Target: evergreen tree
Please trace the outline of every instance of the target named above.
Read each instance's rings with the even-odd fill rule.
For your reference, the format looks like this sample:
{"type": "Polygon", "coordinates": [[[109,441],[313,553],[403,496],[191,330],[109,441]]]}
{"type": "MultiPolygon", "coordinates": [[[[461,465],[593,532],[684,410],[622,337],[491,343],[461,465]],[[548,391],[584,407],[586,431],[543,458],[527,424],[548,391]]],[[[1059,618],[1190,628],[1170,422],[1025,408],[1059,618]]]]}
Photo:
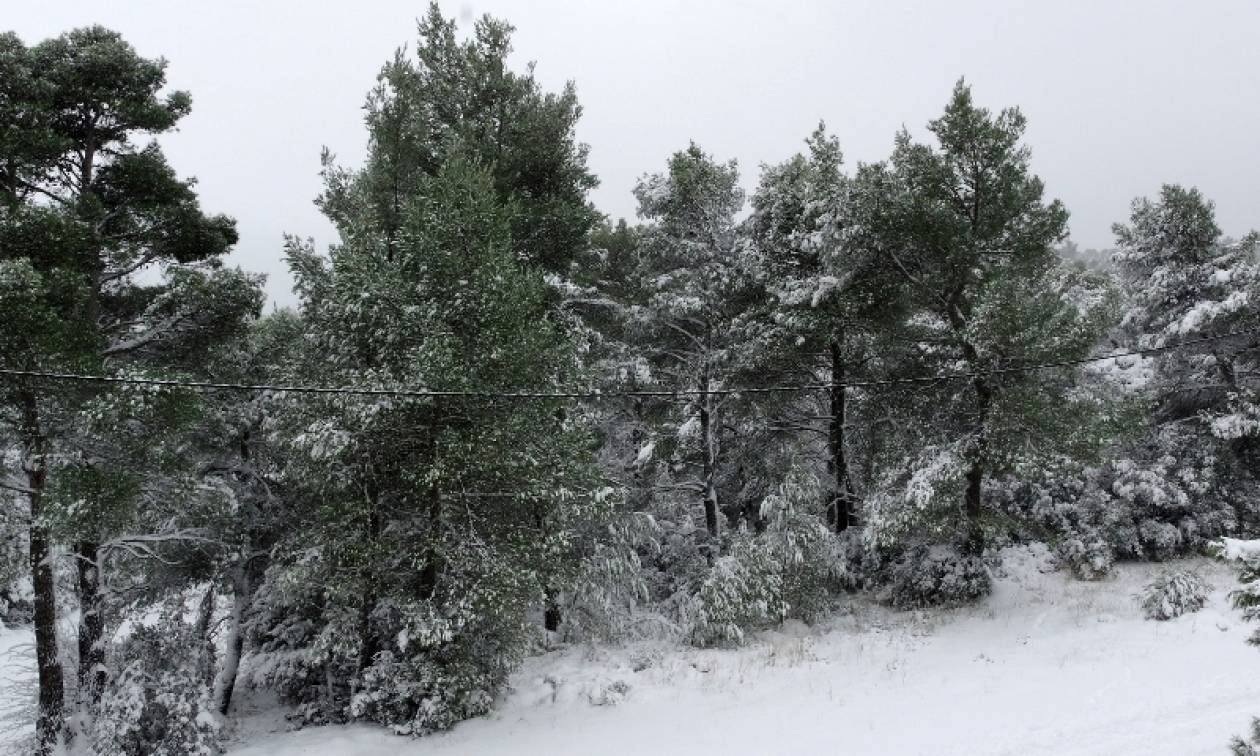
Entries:
{"type": "MultiPolygon", "coordinates": [[[[160,370],[191,365],[198,351],[233,332],[242,315],[262,305],[258,278],[219,268],[219,259],[237,239],[231,219],[202,214],[190,182],[178,179],[155,145],[136,146],[136,136],[166,132],[189,111],[190,97],[181,91],[163,95],[165,62],[142,59],[116,32],[90,26],[28,48],[10,34],[4,38],[3,64],[7,71],[1,129],[12,148],[3,168],[5,218],[0,257],[32,277],[32,292],[42,292],[38,309],[52,320],[24,350],[7,355],[14,365],[32,369],[76,369],[83,372],[160,370]],[[166,275],[159,284],[140,283],[141,273],[162,266],[166,275]]],[[[107,435],[80,434],[76,408],[105,400],[99,391],[60,392],[45,385],[25,384],[11,394],[22,446],[28,450],[28,495],[32,510],[32,562],[35,567],[42,653],[40,749],[50,749],[59,729],[60,684],[52,667],[54,609],[44,520],[50,459],[70,471],[67,480],[98,479],[108,456],[97,442],[113,443],[107,435]]],[[[58,535],[73,542],[80,604],[78,688],[89,705],[99,698],[103,677],[104,632],[99,545],[108,535],[106,523],[116,523],[116,499],[105,497],[61,520],[69,528],[58,535]]],[[[84,499],[60,484],[66,501],[84,499]]]]}
{"type": "Polygon", "coordinates": [[[1233,533],[1260,520],[1260,508],[1255,504],[1260,482],[1254,471],[1260,458],[1260,319],[1253,304],[1260,299],[1260,266],[1255,257],[1259,236],[1252,234],[1239,241],[1225,240],[1216,224],[1213,206],[1197,190],[1165,185],[1158,200],[1136,199],[1129,224],[1115,226],[1118,245],[1116,258],[1127,298],[1121,333],[1139,348],[1170,346],[1205,339],[1153,356],[1150,379],[1140,389],[1149,406],[1150,428],[1136,440],[1139,463],[1131,476],[1145,475],[1161,481],[1160,485],[1184,484],[1192,493],[1144,502],[1143,542],[1165,542],[1165,552],[1199,544],[1204,539],[1233,533]]]}
{"type": "Polygon", "coordinates": [[[1029,171],[1029,149],[1020,143],[1026,120],[1016,108],[995,115],[973,103],[970,89],[960,80],[943,115],[928,125],[938,145],[917,144],[903,130],[890,161],[861,168],[851,195],[856,223],[850,241],[881,257],[901,275],[910,293],[910,322],[917,328],[922,374],[970,372],[974,377],[924,389],[911,406],[929,432],[915,462],[889,494],[877,498],[871,514],[883,529],[893,531],[928,514],[945,517],[947,498],[961,493],[966,546],[974,554],[984,549],[984,488],[987,477],[1015,470],[1033,455],[1049,454],[1074,438],[1083,441],[1093,435],[1076,433],[1073,421],[1082,421],[1090,402],[1074,402],[1072,369],[991,374],[987,371],[1086,357],[1109,325],[1111,308],[1105,286],[1085,273],[1060,267],[1054,246],[1066,236],[1067,212],[1059,202],[1043,202],[1043,183],[1029,171]]]}
{"type": "MultiPolygon", "coordinates": [[[[556,402],[493,399],[495,392],[546,391],[572,384],[579,367],[573,345],[547,317],[547,287],[538,273],[521,268],[512,256],[511,213],[501,202],[489,171],[458,152],[446,155],[437,175],[421,178],[399,230],[390,238],[365,202],[362,216],[338,215],[342,240],[326,263],[306,245],[289,246],[308,334],[310,374],[328,382],[382,388],[473,392],[473,397],[339,398],[306,402],[286,422],[294,455],[284,479],[319,504],[308,530],[291,547],[303,554],[286,569],[326,587],[316,599],[326,638],[318,664],[346,687],[332,709],[420,734],[484,711],[528,641],[528,609],[546,603],[549,610],[577,569],[575,528],[602,499],[590,460],[591,442],[582,426],[556,402]]],[[[354,200],[341,195],[339,208],[354,200]]]]}
{"type": "MultiPolygon", "coordinates": [[[[444,18],[435,1],[418,23],[419,38],[413,60],[401,49],[382,70],[367,103],[367,123],[371,139],[370,157],[361,175],[363,200],[388,238],[398,232],[419,177],[438,173],[449,153],[444,146],[453,139],[492,173],[497,197],[513,206],[510,220],[513,252],[519,262],[564,276],[600,217],[585,196],[598,183],[586,168],[587,147],[577,142],[573,131],[582,112],[571,82],[558,94],[542,92],[530,65],[523,74],[511,71],[507,65],[513,29],[508,23],[486,16],[476,22],[469,40],[458,42],[455,20],[444,18]]],[[[343,211],[332,203],[326,208],[332,218],[339,218],[343,211]]]]}
{"type": "Polygon", "coordinates": [[[667,172],[642,178],[635,190],[641,217],[651,222],[643,231],[639,251],[646,296],[645,303],[631,313],[646,357],[661,386],[695,393],[683,397],[680,418],[670,443],[657,451],[666,453],[677,449],[676,464],[681,470],[677,485],[698,496],[702,504],[706,529],[710,538],[717,538],[720,508],[718,489],[722,452],[724,394],[717,393],[729,373],[730,326],[740,306],[740,273],[736,264],[736,215],[745,203],[735,163],[718,163],[694,144],[671,157],[667,172]]]}
{"type": "MultiPolygon", "coordinates": [[[[752,266],[768,295],[761,313],[747,321],[750,374],[773,375],[783,383],[801,382],[838,384],[874,375],[877,359],[889,364],[895,344],[889,337],[900,328],[903,281],[881,256],[868,247],[848,242],[853,229],[862,219],[852,217],[848,180],[842,172],[842,157],[838,143],[821,127],[808,139],[809,153],[765,169],[752,203],[753,213],[745,225],[751,244],[752,266]]],[[[871,400],[872,391],[859,392],[835,385],[824,394],[784,395],[777,422],[802,434],[825,437],[825,458],[830,484],[826,497],[828,517],[835,531],[843,531],[856,521],[858,499],[851,451],[853,426],[862,427],[876,420],[872,412],[853,422],[853,396],[871,400]]]]}
{"type": "Polygon", "coordinates": [[[1213,205],[1196,190],[1172,185],[1163,187],[1159,200],[1136,199],[1129,224],[1115,226],[1118,245],[1116,259],[1126,284],[1128,307],[1122,324],[1142,348],[1248,331],[1242,335],[1220,339],[1198,347],[1179,349],[1157,357],[1157,417],[1167,422],[1202,417],[1221,438],[1243,440],[1256,437],[1260,429],[1260,413],[1257,409],[1256,359],[1260,343],[1260,319],[1254,303],[1260,299],[1260,269],[1255,256],[1260,236],[1254,233],[1237,242],[1226,242],[1215,222],[1213,205]]]}

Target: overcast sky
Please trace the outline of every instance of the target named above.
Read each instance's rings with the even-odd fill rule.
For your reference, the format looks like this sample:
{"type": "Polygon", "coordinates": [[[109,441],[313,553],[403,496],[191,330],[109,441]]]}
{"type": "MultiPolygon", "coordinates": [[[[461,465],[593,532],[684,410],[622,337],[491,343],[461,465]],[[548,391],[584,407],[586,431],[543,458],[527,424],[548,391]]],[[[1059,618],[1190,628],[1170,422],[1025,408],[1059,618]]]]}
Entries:
{"type": "MultiPolygon", "coordinates": [[[[537,75],[549,90],[574,79],[584,111],[578,135],[591,146],[590,166],[603,182],[592,196],[598,208],[615,217],[635,214],[631,188],[639,174],[661,170],[668,155],[693,139],[720,159],[737,158],[750,190],[763,163],[779,162],[796,151],[821,118],[840,139],[850,165],[883,159],[902,124],[921,136],[926,121],[939,114],[958,76],[966,76],[979,103],[994,108],[1018,104],[1026,115],[1035,168],[1072,213],[1071,234],[1082,247],[1109,247],[1112,223],[1124,219],[1133,196],[1155,194],[1162,182],[1195,185],[1217,203],[1218,219],[1227,234],[1239,235],[1260,224],[1260,1],[1113,0],[894,2],[772,0],[444,0],[446,14],[468,20],[486,12],[514,23],[516,62],[538,61],[537,75]]],[[[361,105],[377,71],[397,46],[414,41],[414,19],[424,11],[424,0],[197,0],[1,0],[0,24],[32,43],[74,27],[98,22],[120,31],[143,55],[169,58],[169,84],[193,93],[194,111],[164,144],[177,171],[197,177],[204,207],[236,216],[242,237],[233,261],[248,269],[268,273],[270,294],[282,305],[294,302],[280,253],[283,232],[314,237],[322,247],[334,234],[314,207],[321,146],[329,146],[345,164],[357,165],[365,150],[361,105]]]]}

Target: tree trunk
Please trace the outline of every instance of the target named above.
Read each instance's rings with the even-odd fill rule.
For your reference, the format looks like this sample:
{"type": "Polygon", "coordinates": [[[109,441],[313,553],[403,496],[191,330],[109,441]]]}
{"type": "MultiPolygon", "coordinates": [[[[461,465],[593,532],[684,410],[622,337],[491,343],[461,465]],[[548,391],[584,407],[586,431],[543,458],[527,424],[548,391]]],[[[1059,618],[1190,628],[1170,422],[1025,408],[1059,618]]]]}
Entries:
{"type": "Polygon", "coordinates": [[[649,460],[642,462],[637,457],[647,440],[647,436],[643,429],[643,398],[635,397],[632,402],[631,437],[631,445],[636,453],[636,458],[632,464],[632,469],[630,481],[631,499],[631,508],[643,511],[649,511],[652,496],[648,482],[647,468],[653,463],[649,460]]]}
{"type": "Polygon", "coordinates": [[[548,586],[545,592],[544,629],[550,632],[558,632],[562,619],[562,614],[558,603],[556,591],[548,586]]]}
{"type": "Polygon", "coordinates": [[[975,443],[970,451],[971,463],[966,475],[965,512],[967,524],[966,552],[978,556],[984,552],[985,540],[981,518],[983,510],[982,501],[982,489],[985,470],[984,466],[988,443],[987,428],[987,420],[992,401],[992,390],[983,378],[976,378],[973,382],[978,404],[977,422],[975,428],[975,443]]]}
{"type": "Polygon", "coordinates": [[[92,708],[99,703],[107,678],[105,663],[104,630],[104,617],[100,584],[100,563],[97,544],[93,541],[85,540],[75,544],[80,616],[78,627],[78,667],[79,703],[92,708]]]}
{"type": "Polygon", "coordinates": [[[840,339],[836,338],[829,345],[831,361],[831,381],[833,385],[829,391],[830,413],[828,433],[828,469],[832,478],[833,488],[829,505],[829,513],[836,533],[844,532],[854,521],[854,493],[845,444],[845,431],[847,407],[847,388],[842,385],[846,376],[840,339]]]}
{"type": "Polygon", "coordinates": [[[222,663],[214,683],[213,694],[213,707],[222,715],[226,715],[230,707],[242,653],[244,640],[243,627],[243,618],[252,600],[252,589],[247,569],[243,566],[232,576],[233,604],[222,663]]]}
{"type": "Polygon", "coordinates": [[[216,594],[215,585],[211,581],[199,604],[196,621],[193,630],[193,635],[202,645],[201,653],[197,657],[198,680],[208,685],[213,684],[216,652],[211,633],[216,594]]]}
{"type": "Polygon", "coordinates": [[[711,411],[710,376],[706,365],[701,384],[700,407],[701,440],[703,449],[703,457],[702,468],[705,523],[709,536],[716,539],[718,535],[718,497],[715,485],[716,459],[716,448],[711,411]]]}
{"type": "MultiPolygon", "coordinates": [[[[435,474],[428,490],[429,506],[429,536],[430,542],[421,576],[421,597],[430,600],[436,592],[441,563],[442,513],[441,490],[435,474]]],[[[430,428],[430,457],[431,471],[435,473],[438,461],[436,420],[430,428]]]]}
{"type": "Polygon", "coordinates": [[[23,392],[23,461],[26,474],[30,512],[29,541],[29,561],[32,577],[35,645],[38,676],[38,711],[36,725],[35,756],[50,756],[58,746],[64,723],[64,676],[58,652],[55,574],[47,528],[42,521],[42,499],[47,477],[47,441],[40,426],[38,410],[34,396],[28,392],[23,392]]]}
{"type": "MultiPolygon", "coordinates": [[[[78,667],[77,674],[79,703],[90,708],[99,703],[107,679],[104,642],[104,616],[101,591],[102,569],[97,542],[89,537],[74,544],[79,606],[78,637],[78,667]]],[[[85,319],[94,333],[100,327],[103,266],[101,243],[95,232],[87,267],[89,275],[85,319]]],[[[91,194],[96,153],[95,128],[89,127],[80,167],[79,197],[81,202],[91,194]]],[[[80,207],[92,207],[91,202],[80,207]]],[[[88,226],[95,229],[97,224],[92,223],[88,226]]]]}
{"type": "MultiPolygon", "coordinates": [[[[364,594],[359,614],[360,654],[358,666],[360,673],[371,665],[379,647],[371,626],[371,617],[376,605],[375,576],[370,566],[365,569],[364,594]]],[[[370,508],[367,526],[367,536],[369,543],[374,544],[380,532],[378,495],[371,493],[370,508]]]]}

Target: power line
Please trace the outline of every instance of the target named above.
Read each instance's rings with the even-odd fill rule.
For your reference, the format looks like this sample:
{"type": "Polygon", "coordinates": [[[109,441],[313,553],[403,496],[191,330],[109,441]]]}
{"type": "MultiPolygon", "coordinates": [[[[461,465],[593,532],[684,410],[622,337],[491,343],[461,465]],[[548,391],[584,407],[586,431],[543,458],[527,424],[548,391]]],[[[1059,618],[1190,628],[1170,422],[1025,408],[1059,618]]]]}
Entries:
{"type": "Polygon", "coordinates": [[[851,381],[779,385],[771,386],[710,389],[706,392],[698,389],[661,390],[581,391],[504,391],[392,389],[230,383],[68,373],[0,368],[0,376],[67,382],[133,385],[188,389],[202,391],[263,392],[321,395],[344,395],[405,398],[536,399],[604,399],[628,397],[659,398],[710,395],[769,394],[827,390],[838,388],[867,388],[898,385],[927,384],[1040,371],[1164,353],[1241,336],[1260,335],[1259,327],[1113,354],[956,373],[851,381]]]}

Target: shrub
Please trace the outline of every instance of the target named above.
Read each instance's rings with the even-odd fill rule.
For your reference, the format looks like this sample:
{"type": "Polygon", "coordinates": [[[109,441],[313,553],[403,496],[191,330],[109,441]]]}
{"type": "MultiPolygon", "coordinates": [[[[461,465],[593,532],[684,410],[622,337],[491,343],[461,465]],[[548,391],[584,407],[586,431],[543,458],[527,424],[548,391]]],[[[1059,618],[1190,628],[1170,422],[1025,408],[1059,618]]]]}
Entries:
{"type": "Polygon", "coordinates": [[[470,549],[449,555],[441,589],[431,598],[408,597],[403,590],[377,597],[366,619],[350,595],[296,579],[305,575],[300,565],[273,570],[259,593],[250,635],[253,652],[242,668],[249,683],[279,690],[282,699],[297,706],[296,717],[304,723],[338,722],[353,719],[379,723],[399,734],[420,735],[447,728],[464,719],[486,713],[511,672],[538,638],[538,628],[530,623],[529,609],[541,600],[532,572],[486,561],[488,552],[470,549]],[[361,666],[365,633],[376,643],[368,663],[361,666]]]}
{"type": "Polygon", "coordinates": [[[911,549],[892,567],[891,603],[898,608],[920,608],[930,606],[953,606],[969,603],[985,596],[991,591],[991,578],[983,560],[979,557],[962,555],[954,547],[938,545],[931,546],[921,545],[911,549]]]}
{"type": "Polygon", "coordinates": [[[1235,756],[1260,756],[1260,722],[1260,718],[1253,718],[1251,725],[1251,732],[1246,740],[1240,737],[1233,738],[1230,744],[1231,753],[1235,756]]]}
{"type": "Polygon", "coordinates": [[[778,491],[764,499],[760,510],[766,529],[756,536],[742,529],[728,541],[726,554],[716,560],[689,595],[681,603],[682,622],[692,642],[700,646],[743,641],[746,630],[781,622],[789,618],[813,620],[828,611],[832,596],[844,587],[847,555],[844,545],[818,518],[801,511],[806,503],[819,499],[817,479],[794,467],[778,491]]]}
{"type": "Polygon", "coordinates": [[[1144,589],[1141,595],[1141,605],[1147,618],[1161,621],[1175,618],[1184,614],[1197,611],[1205,605],[1210,588],[1197,574],[1187,571],[1176,571],[1163,574],[1144,589]]]}
{"type": "Polygon", "coordinates": [[[120,671],[109,682],[103,694],[91,734],[93,753],[103,756],[208,756],[221,753],[218,718],[213,714],[209,688],[204,677],[204,645],[174,607],[169,607],[155,625],[140,625],[114,650],[114,663],[120,671]]]}
{"type": "Polygon", "coordinates": [[[1115,561],[1115,554],[1111,545],[1098,532],[1091,529],[1086,529],[1078,532],[1070,534],[1056,545],[1055,553],[1060,562],[1067,567],[1079,580],[1100,580],[1108,574],[1115,561]]]}
{"type": "Polygon", "coordinates": [[[1175,556],[1179,553],[1182,539],[1180,530],[1173,524],[1152,519],[1145,519],[1138,526],[1139,539],[1150,558],[1155,561],[1162,561],[1175,556]]]}
{"type": "Polygon", "coordinates": [[[682,605],[682,622],[692,643],[702,646],[743,642],[746,630],[781,621],[786,613],[781,575],[770,558],[769,552],[751,535],[741,532],[732,539],[728,553],[716,560],[695,591],[682,605]]]}

